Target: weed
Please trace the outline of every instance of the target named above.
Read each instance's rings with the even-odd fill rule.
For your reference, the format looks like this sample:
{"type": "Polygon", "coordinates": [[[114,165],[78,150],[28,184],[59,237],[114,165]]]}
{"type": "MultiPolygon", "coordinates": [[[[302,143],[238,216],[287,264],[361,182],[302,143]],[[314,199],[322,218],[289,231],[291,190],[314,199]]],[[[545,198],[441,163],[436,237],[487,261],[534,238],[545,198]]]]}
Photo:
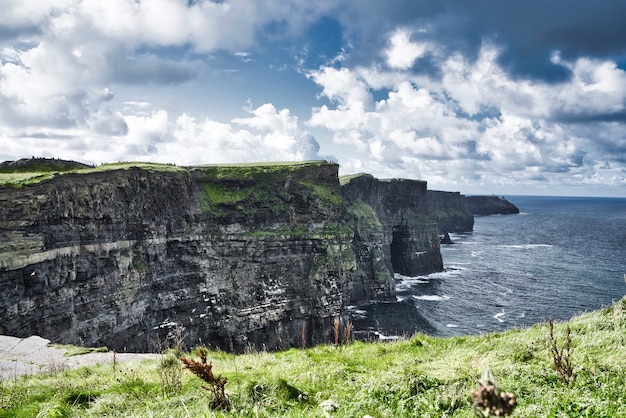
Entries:
{"type": "Polygon", "coordinates": [[[336,348],[340,345],[345,345],[349,344],[352,340],[352,335],[353,325],[351,320],[348,320],[345,324],[342,329],[341,325],[341,321],[338,315],[334,319],[334,329],[333,327],[334,335],[334,344],[336,348]]]}
{"type": "Polygon", "coordinates": [[[496,384],[495,379],[488,367],[483,374],[482,378],[478,382],[478,389],[472,391],[473,409],[475,415],[479,417],[502,416],[507,416],[511,414],[517,405],[517,401],[515,395],[509,392],[503,392],[496,384]]]}
{"type": "Polygon", "coordinates": [[[576,375],[573,371],[572,360],[572,356],[573,350],[571,336],[571,330],[569,325],[567,325],[565,335],[565,341],[562,347],[559,348],[557,339],[554,333],[554,322],[551,317],[548,324],[549,328],[549,335],[550,351],[552,355],[554,365],[561,378],[562,382],[566,386],[573,384],[576,379],[576,375]]]}
{"type": "Polygon", "coordinates": [[[619,301],[613,306],[613,318],[612,318],[615,328],[619,328],[623,321],[624,317],[624,310],[626,302],[626,299],[623,299],[619,301]]]}
{"type": "Polygon", "coordinates": [[[184,333],[184,327],[180,326],[176,326],[169,334],[165,342],[158,341],[160,357],[159,362],[159,375],[164,396],[171,395],[176,395],[180,394],[182,387],[182,365],[179,359],[183,349],[184,333]]]}
{"type": "Polygon", "coordinates": [[[185,368],[210,385],[202,387],[213,395],[213,399],[211,402],[211,407],[215,409],[229,409],[230,405],[230,401],[225,393],[225,385],[227,382],[227,378],[220,375],[215,376],[212,370],[212,362],[207,363],[207,350],[201,347],[198,351],[201,361],[199,362],[193,359],[184,357],[179,357],[185,368]]]}

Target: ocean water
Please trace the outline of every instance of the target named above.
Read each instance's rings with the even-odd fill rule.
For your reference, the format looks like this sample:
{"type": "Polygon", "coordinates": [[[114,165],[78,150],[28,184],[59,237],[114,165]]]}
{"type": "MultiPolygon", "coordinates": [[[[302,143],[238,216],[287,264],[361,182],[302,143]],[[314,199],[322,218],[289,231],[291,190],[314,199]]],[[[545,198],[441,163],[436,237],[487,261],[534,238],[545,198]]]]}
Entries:
{"type": "Polygon", "coordinates": [[[561,321],[584,312],[608,306],[626,296],[626,198],[557,197],[511,196],[508,199],[520,209],[520,214],[476,217],[473,233],[451,234],[454,245],[442,245],[444,272],[416,277],[396,276],[398,303],[374,303],[353,311],[353,321],[360,337],[375,337],[390,338],[409,335],[418,332],[439,336],[469,335],[528,326],[545,321],[550,317],[561,321]]]}

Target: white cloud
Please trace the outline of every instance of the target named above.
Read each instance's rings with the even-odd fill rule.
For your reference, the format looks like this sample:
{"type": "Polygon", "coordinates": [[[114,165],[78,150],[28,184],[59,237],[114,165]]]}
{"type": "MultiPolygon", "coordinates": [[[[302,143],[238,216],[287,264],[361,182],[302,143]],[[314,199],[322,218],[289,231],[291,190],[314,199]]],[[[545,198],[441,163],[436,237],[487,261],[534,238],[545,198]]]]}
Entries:
{"type": "MultiPolygon", "coordinates": [[[[266,96],[243,117],[220,122],[207,109],[208,102],[221,106],[221,99],[206,87],[194,100],[194,108],[187,107],[181,91],[192,96],[215,70],[212,54],[221,50],[234,61],[256,59],[238,70],[234,84],[248,75],[245,69],[264,59],[256,43],[276,35],[265,31],[269,26],[281,36],[295,37],[320,17],[342,8],[336,0],[265,0],[185,1],[181,0],[5,0],[0,23],[0,157],[43,155],[97,162],[143,159],[184,164],[262,160],[290,160],[319,158],[319,138],[328,135],[333,141],[321,147],[338,158],[344,172],[367,171],[379,176],[423,177],[433,184],[461,186],[560,182],[625,185],[626,139],[623,117],[626,112],[626,73],[613,61],[582,57],[565,59],[556,51],[550,61],[570,75],[559,83],[512,76],[501,63],[502,51],[497,44],[484,42],[476,55],[460,52],[437,38],[437,30],[417,32],[404,27],[384,31],[381,50],[357,52],[370,63],[356,66],[347,49],[328,65],[308,72],[308,79],[318,85],[320,101],[304,123],[282,101],[279,109],[266,96]]],[[[287,68],[283,62],[271,62],[273,68],[287,68]]],[[[291,100],[302,100],[292,93],[291,100]]]]}
{"type": "Polygon", "coordinates": [[[406,70],[412,67],[415,61],[423,55],[427,49],[427,44],[412,42],[410,38],[411,32],[405,29],[398,29],[390,36],[388,49],[384,53],[387,65],[393,69],[406,70]]]}
{"type": "Polygon", "coordinates": [[[320,70],[311,72],[308,77],[323,88],[322,95],[339,104],[341,108],[346,108],[357,105],[359,102],[364,106],[370,106],[372,102],[372,97],[367,84],[359,75],[358,73],[345,68],[336,69],[331,67],[324,66],[320,70]]]}
{"type": "Polygon", "coordinates": [[[322,68],[314,72],[311,77],[335,106],[325,105],[315,109],[308,123],[313,127],[326,129],[338,145],[352,145],[351,153],[339,157],[341,161],[350,161],[343,167],[346,173],[366,167],[380,171],[374,174],[384,177],[398,173],[418,173],[437,184],[456,184],[464,187],[552,182],[565,175],[581,184],[595,184],[600,176],[606,181],[619,181],[621,175],[614,170],[598,170],[592,161],[599,159],[612,160],[617,158],[609,149],[626,149],[624,134],[609,138],[600,134],[605,125],[588,126],[585,133],[570,121],[624,112],[626,102],[626,73],[613,62],[580,58],[569,62],[556,57],[553,62],[571,71],[571,78],[555,84],[527,79],[513,78],[499,63],[500,49],[486,42],[474,60],[457,52],[447,56],[437,54],[441,71],[440,76],[412,75],[405,71],[423,51],[416,49],[405,52],[410,43],[410,34],[403,30],[392,33],[386,55],[388,70],[382,70],[375,62],[368,68],[322,68]],[[364,108],[362,98],[381,88],[389,88],[387,96],[364,108]],[[597,143],[598,136],[603,138],[602,144],[597,143]]]}

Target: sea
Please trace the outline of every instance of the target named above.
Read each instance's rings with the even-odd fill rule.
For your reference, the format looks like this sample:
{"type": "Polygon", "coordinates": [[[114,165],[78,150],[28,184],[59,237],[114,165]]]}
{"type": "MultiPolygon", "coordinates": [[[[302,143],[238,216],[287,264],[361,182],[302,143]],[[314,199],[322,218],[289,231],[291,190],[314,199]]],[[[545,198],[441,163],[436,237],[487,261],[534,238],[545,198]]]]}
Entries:
{"type": "Polygon", "coordinates": [[[626,295],[626,198],[522,196],[505,196],[521,210],[517,215],[476,216],[473,233],[450,234],[454,244],[440,246],[445,268],[443,272],[414,277],[396,275],[397,303],[374,303],[352,309],[353,325],[359,339],[392,339],[420,333],[442,337],[480,334],[530,326],[550,319],[566,320],[585,312],[609,306],[626,295]]]}

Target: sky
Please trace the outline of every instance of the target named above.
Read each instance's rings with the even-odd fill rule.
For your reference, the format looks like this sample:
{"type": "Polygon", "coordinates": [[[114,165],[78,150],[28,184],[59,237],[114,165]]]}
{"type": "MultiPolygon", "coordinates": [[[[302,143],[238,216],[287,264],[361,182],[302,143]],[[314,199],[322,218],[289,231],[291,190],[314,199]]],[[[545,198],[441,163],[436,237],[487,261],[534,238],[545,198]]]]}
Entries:
{"type": "Polygon", "coordinates": [[[182,165],[323,159],[340,164],[340,174],[367,172],[379,178],[401,177],[427,180],[429,189],[455,191],[468,194],[607,196],[626,197],[626,23],[626,1],[535,0],[0,0],[0,161],[33,157],[51,157],[97,164],[122,161],[150,161],[182,165]]]}

